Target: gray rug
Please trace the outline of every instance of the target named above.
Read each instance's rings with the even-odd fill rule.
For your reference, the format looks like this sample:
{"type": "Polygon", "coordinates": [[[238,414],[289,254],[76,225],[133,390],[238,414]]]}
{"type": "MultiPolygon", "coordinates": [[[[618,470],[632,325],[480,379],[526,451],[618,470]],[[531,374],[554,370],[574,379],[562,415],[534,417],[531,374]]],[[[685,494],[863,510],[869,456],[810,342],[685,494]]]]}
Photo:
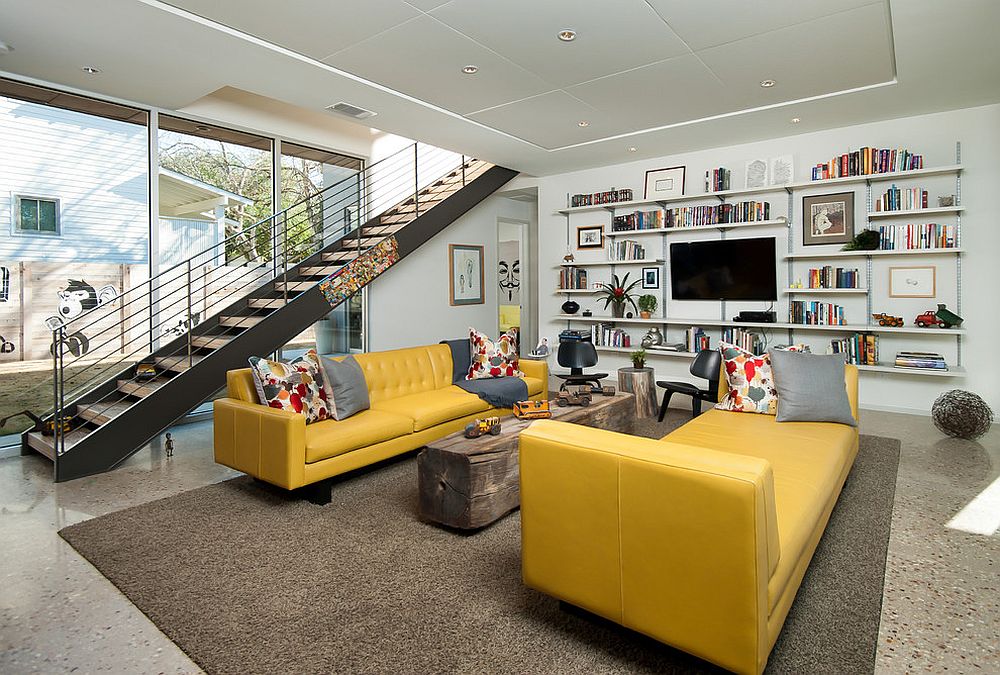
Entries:
{"type": "MultiPolygon", "coordinates": [[[[333,502],[324,508],[296,500],[242,477],[90,520],[61,530],[62,537],[91,562],[200,666],[210,673],[445,672],[718,672],[708,664],[592,616],[561,610],[557,601],[521,586],[518,517],[516,513],[477,534],[461,535],[420,522],[416,517],[416,468],[413,456],[352,476],[335,486],[333,502]]],[[[862,437],[861,452],[769,662],[768,673],[866,673],[873,669],[900,442],[876,437],[862,437]]],[[[674,413],[661,425],[645,423],[640,432],[659,437],[685,419],[674,413]]]]}

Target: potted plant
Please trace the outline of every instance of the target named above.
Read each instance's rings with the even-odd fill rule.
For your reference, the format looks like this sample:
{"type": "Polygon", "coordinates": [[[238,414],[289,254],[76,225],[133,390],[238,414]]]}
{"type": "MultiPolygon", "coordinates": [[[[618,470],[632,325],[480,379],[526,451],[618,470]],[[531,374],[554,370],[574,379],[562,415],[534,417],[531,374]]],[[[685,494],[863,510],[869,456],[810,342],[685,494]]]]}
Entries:
{"type": "Polygon", "coordinates": [[[658,305],[657,299],[654,295],[648,294],[644,294],[638,298],[638,307],[641,318],[645,319],[649,319],[656,310],[658,305]]]}
{"type": "Polygon", "coordinates": [[[605,301],[604,309],[610,306],[612,310],[612,317],[621,319],[624,315],[626,304],[630,304],[635,311],[639,311],[635,301],[635,296],[630,292],[642,281],[638,279],[630,284],[628,282],[629,275],[625,274],[622,280],[615,274],[611,283],[601,283],[601,294],[605,301]]]}
{"type": "Polygon", "coordinates": [[[645,349],[640,349],[630,353],[630,358],[635,369],[640,370],[645,367],[646,352],[645,349]]]}

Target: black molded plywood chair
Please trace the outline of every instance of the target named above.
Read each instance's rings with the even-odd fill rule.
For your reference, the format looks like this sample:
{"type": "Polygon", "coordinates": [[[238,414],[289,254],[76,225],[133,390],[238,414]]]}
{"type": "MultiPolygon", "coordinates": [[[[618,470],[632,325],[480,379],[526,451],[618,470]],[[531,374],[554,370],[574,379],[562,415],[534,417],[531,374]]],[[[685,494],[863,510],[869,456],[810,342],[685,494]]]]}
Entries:
{"type": "Polygon", "coordinates": [[[666,381],[657,381],[656,385],[666,389],[659,412],[658,421],[662,422],[668,408],[669,402],[674,393],[684,394],[692,396],[692,418],[700,414],[702,401],[714,403],[718,402],[718,388],[722,358],[719,350],[704,350],[693,360],[689,370],[696,377],[707,379],[709,384],[708,389],[701,389],[695,385],[684,382],[666,381]]]}
{"type": "Polygon", "coordinates": [[[560,390],[564,390],[568,386],[589,384],[595,387],[601,387],[600,381],[608,377],[608,373],[584,373],[583,369],[597,364],[598,356],[594,345],[588,340],[574,340],[560,341],[557,354],[558,365],[571,369],[569,374],[554,374],[563,381],[560,390]]]}

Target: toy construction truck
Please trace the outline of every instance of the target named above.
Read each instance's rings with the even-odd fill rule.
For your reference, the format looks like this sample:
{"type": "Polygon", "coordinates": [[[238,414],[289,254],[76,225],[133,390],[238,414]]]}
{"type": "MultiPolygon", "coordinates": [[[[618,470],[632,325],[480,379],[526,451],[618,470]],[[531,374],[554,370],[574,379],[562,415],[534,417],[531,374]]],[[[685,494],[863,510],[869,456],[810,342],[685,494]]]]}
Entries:
{"type": "Polygon", "coordinates": [[[488,433],[495,436],[501,434],[501,422],[499,417],[490,417],[475,420],[467,425],[465,429],[465,437],[471,439],[478,438],[488,433]]]}
{"type": "Polygon", "coordinates": [[[884,313],[875,313],[871,315],[873,319],[879,326],[888,327],[901,327],[904,325],[904,321],[902,317],[895,316],[884,313]]]}
{"type": "Polygon", "coordinates": [[[536,419],[546,419],[552,417],[549,400],[539,401],[528,400],[524,401],[516,402],[513,407],[513,413],[516,418],[529,420],[536,419]]]}

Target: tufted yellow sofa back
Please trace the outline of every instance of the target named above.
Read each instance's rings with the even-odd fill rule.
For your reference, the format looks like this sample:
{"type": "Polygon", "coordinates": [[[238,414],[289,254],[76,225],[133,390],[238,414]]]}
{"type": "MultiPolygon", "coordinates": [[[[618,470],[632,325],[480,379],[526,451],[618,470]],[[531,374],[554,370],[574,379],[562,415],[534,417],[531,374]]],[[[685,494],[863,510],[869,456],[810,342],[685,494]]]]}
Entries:
{"type": "Polygon", "coordinates": [[[382,401],[441,388],[450,385],[452,380],[452,361],[449,347],[445,344],[434,345],[360,354],[354,356],[363,369],[372,405],[382,401]]]}

